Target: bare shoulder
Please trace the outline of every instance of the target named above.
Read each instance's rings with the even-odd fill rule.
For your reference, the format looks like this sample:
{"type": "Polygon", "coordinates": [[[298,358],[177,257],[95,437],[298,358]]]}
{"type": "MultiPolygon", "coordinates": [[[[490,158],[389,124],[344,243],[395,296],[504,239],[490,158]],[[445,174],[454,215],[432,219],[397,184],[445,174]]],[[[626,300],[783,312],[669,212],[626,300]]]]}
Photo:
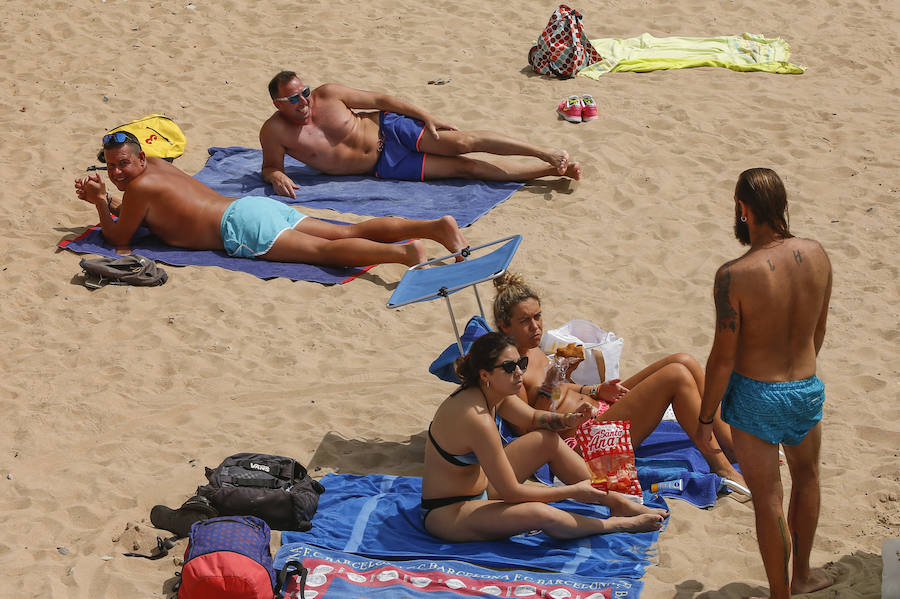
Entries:
{"type": "Polygon", "coordinates": [[[735,275],[747,270],[752,267],[748,259],[749,253],[726,262],[719,267],[716,272],[714,281],[718,285],[723,282],[730,282],[735,275]]]}
{"type": "Polygon", "coordinates": [[[817,258],[825,261],[829,261],[827,253],[821,243],[813,239],[799,238],[794,237],[790,240],[791,242],[789,247],[793,250],[807,253],[810,258],[817,258]]]}
{"type": "Polygon", "coordinates": [[[734,332],[737,328],[739,317],[737,309],[739,305],[739,294],[737,290],[739,286],[735,281],[740,281],[741,277],[740,273],[746,266],[741,262],[746,259],[747,255],[730,261],[720,266],[715,275],[713,290],[714,301],[716,310],[717,328],[734,332]]]}
{"type": "Polygon", "coordinates": [[[527,355],[529,359],[530,365],[544,366],[549,363],[548,357],[540,347],[536,347],[528,350],[527,355]]]}
{"type": "Polygon", "coordinates": [[[154,177],[167,178],[171,177],[180,178],[189,176],[173,164],[160,158],[152,157],[148,157],[148,173],[152,174],[154,177]]]}
{"type": "Polygon", "coordinates": [[[372,109],[376,107],[381,94],[374,92],[351,87],[335,83],[326,83],[312,91],[311,103],[314,107],[314,112],[321,116],[323,112],[338,111],[342,114],[341,110],[366,109],[372,109]]]}
{"type": "Polygon", "coordinates": [[[807,272],[816,277],[821,277],[829,275],[831,271],[831,264],[825,249],[817,240],[794,237],[785,241],[783,246],[777,249],[781,262],[791,268],[800,269],[801,272],[807,272]]]}
{"type": "Polygon", "coordinates": [[[450,413],[458,416],[462,412],[466,410],[475,403],[476,395],[480,398],[480,394],[477,389],[469,388],[462,388],[452,393],[447,397],[443,401],[439,407],[437,412],[450,413]]]}
{"type": "Polygon", "coordinates": [[[126,191],[129,197],[133,197],[155,192],[161,186],[165,184],[167,179],[170,178],[176,168],[167,162],[155,157],[147,157],[147,168],[137,177],[130,182],[126,191]]]}
{"type": "Polygon", "coordinates": [[[471,426],[477,426],[481,419],[478,413],[483,412],[485,405],[483,396],[479,388],[466,388],[446,398],[439,407],[435,414],[435,420],[444,423],[453,423],[453,428],[467,428],[471,430],[471,426]],[[459,423],[466,423],[466,427],[459,427],[459,423]]]}
{"type": "Polygon", "coordinates": [[[260,129],[260,139],[266,138],[269,139],[277,139],[283,134],[287,127],[285,122],[279,112],[275,111],[262,125],[260,129]]]}
{"type": "Polygon", "coordinates": [[[337,83],[326,83],[319,86],[312,91],[312,95],[317,98],[328,99],[340,98],[344,96],[349,92],[353,92],[358,91],[353,88],[337,83]]]}

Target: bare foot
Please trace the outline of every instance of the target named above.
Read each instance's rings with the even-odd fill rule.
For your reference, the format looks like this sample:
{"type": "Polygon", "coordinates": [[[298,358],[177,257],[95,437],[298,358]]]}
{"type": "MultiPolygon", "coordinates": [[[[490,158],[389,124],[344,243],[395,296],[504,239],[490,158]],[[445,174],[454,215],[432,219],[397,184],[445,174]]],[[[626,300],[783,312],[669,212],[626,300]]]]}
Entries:
{"type": "Polygon", "coordinates": [[[649,507],[635,502],[631,500],[619,493],[612,492],[608,494],[605,504],[610,510],[611,516],[635,516],[648,514],[666,518],[669,514],[667,510],[649,507]]]}
{"type": "Polygon", "coordinates": [[[545,160],[556,169],[559,175],[566,175],[569,164],[569,156],[567,152],[563,150],[551,150],[547,155],[545,160]]]}
{"type": "Polygon", "coordinates": [[[564,174],[565,176],[570,178],[574,180],[580,180],[581,174],[581,168],[580,163],[576,162],[569,164],[564,174]]]}
{"type": "Polygon", "coordinates": [[[791,582],[791,594],[802,594],[811,593],[829,587],[835,583],[835,578],[823,568],[811,568],[809,574],[809,576],[802,580],[798,579],[795,575],[791,582]]]}
{"type": "Polygon", "coordinates": [[[649,532],[661,529],[664,518],[657,514],[648,514],[650,513],[627,517],[611,517],[604,520],[604,522],[609,528],[607,532],[649,532]]]}
{"type": "MultiPolygon", "coordinates": [[[[444,246],[450,253],[455,253],[469,246],[469,244],[459,228],[455,218],[449,215],[446,215],[437,220],[437,231],[433,239],[444,246]]],[[[456,261],[458,262],[465,259],[461,256],[457,256],[456,261]]]]}
{"type": "Polygon", "coordinates": [[[401,246],[405,249],[405,257],[401,262],[406,265],[411,267],[424,262],[427,260],[423,243],[417,239],[401,246]]]}

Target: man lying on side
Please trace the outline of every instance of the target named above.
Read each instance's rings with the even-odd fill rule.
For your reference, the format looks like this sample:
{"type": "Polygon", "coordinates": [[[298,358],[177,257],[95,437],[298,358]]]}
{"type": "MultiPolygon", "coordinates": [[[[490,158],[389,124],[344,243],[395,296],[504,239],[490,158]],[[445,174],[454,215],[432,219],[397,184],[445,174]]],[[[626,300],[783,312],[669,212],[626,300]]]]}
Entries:
{"type": "Polygon", "coordinates": [[[261,177],[272,185],[277,195],[293,197],[299,186],[284,173],[284,158],[286,154],[325,173],[335,175],[373,175],[380,178],[418,181],[447,178],[463,178],[500,181],[523,181],[546,176],[562,176],[578,180],[582,172],[579,163],[570,161],[567,151],[540,147],[490,131],[459,131],[453,126],[402,100],[379,92],[367,91],[330,83],[311,89],[293,71],[281,71],[271,81],[268,87],[276,112],[262,124],[259,137],[263,153],[261,177]],[[462,155],[479,152],[497,155],[535,157],[540,163],[522,164],[470,158],[462,155]]]}
{"type": "Polygon", "coordinates": [[[230,256],[334,266],[363,266],[380,263],[401,263],[410,266],[426,261],[424,245],[418,239],[400,246],[393,242],[416,238],[432,239],[453,253],[468,245],[452,216],[427,221],[388,217],[375,218],[356,224],[343,225],[330,223],[304,215],[295,209],[271,198],[251,196],[238,199],[223,196],[164,160],[146,156],[137,137],[127,132],[116,132],[103,137],[103,147],[109,179],[124,194],[121,199],[111,197],[98,173],[75,180],[75,189],[79,198],[96,206],[104,238],[113,246],[127,246],[138,227],[143,224],[169,245],[190,249],[225,250],[230,256]]]}

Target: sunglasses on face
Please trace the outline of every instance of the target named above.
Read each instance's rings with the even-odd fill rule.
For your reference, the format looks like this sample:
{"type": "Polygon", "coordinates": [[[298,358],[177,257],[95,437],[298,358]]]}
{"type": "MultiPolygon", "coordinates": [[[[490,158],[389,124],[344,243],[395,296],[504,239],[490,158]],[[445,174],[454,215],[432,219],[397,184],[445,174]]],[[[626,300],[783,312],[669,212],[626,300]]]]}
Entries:
{"type": "Polygon", "coordinates": [[[529,360],[527,356],[525,356],[516,361],[508,360],[500,363],[492,367],[491,370],[498,368],[502,368],[507,374],[513,374],[517,366],[523,373],[527,368],[529,360]]]}
{"type": "Polygon", "coordinates": [[[291,96],[275,98],[276,101],[286,101],[293,105],[297,104],[302,96],[305,99],[309,98],[311,91],[310,86],[305,86],[300,92],[292,95],[291,96]]]}

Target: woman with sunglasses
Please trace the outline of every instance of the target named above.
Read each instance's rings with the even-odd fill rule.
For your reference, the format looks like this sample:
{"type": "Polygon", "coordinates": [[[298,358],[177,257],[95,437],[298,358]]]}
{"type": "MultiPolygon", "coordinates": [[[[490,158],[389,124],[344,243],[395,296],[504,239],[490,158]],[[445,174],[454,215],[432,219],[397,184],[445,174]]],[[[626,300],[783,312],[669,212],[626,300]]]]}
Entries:
{"type": "Polygon", "coordinates": [[[541,530],[553,538],[568,539],[610,532],[645,532],[659,529],[668,511],[638,505],[619,493],[604,493],[591,486],[589,472],[583,459],[564,443],[555,431],[579,425],[589,419],[593,411],[586,402],[572,412],[563,414],[536,410],[516,398],[530,360],[520,356],[512,339],[501,333],[488,333],[475,341],[467,355],[458,360],[456,368],[463,385],[441,404],[429,426],[425,454],[425,469],[422,486],[422,509],[424,526],[433,535],[454,542],[500,539],[531,530],[541,530]],[[611,517],[602,519],[573,514],[546,504],[565,499],[609,506],[611,517]],[[496,425],[499,417],[533,430],[504,447],[496,425]],[[538,467],[548,462],[564,486],[531,485],[523,483],[538,467]]]}
{"type": "MultiPolygon", "coordinates": [[[[677,421],[696,444],[695,438],[704,386],[704,372],[698,361],[686,353],[677,353],[655,362],[624,381],[610,380],[594,387],[562,382],[562,393],[555,410],[564,412],[587,401],[601,411],[600,420],[630,420],[632,440],[636,448],[657,427],[668,407],[672,405],[677,421]]],[[[525,403],[537,409],[550,410],[552,396],[547,392],[548,380],[556,374],[549,370],[550,362],[540,347],[543,332],[541,303],[538,296],[519,275],[507,273],[493,281],[497,291],[493,305],[494,320],[498,329],[514,339],[518,352],[529,358],[530,368],[517,395],[525,403]]],[[[712,472],[743,485],[745,481],[728,460],[735,460],[730,427],[722,421],[717,412],[714,418],[716,452],[703,454],[712,472]]],[[[575,427],[566,426],[560,433],[565,439],[573,436],[575,427]]],[[[531,430],[510,422],[521,431],[531,430]]]]}

